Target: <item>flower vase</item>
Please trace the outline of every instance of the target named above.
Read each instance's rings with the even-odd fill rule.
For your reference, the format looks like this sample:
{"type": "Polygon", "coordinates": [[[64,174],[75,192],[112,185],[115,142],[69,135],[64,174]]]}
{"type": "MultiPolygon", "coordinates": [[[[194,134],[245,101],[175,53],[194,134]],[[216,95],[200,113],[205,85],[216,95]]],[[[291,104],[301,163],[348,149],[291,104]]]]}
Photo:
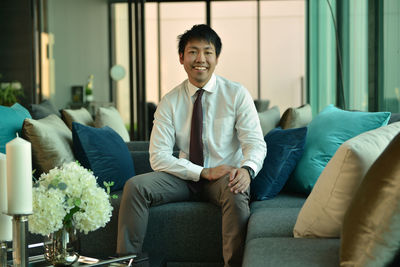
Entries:
{"type": "Polygon", "coordinates": [[[44,242],[45,253],[44,255],[46,260],[50,263],[55,266],[67,266],[71,265],[77,261],[79,257],[77,252],[78,248],[78,240],[75,228],[68,228],[64,227],[57,231],[46,236],[44,242]]]}

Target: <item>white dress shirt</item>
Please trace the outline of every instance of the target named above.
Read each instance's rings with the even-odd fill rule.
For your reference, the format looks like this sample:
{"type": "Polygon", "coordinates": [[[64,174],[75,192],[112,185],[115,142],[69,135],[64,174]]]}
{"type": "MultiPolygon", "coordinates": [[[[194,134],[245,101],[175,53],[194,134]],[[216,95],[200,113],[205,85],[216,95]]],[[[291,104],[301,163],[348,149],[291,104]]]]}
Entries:
{"type": "Polygon", "coordinates": [[[203,87],[205,91],[202,98],[203,118],[203,129],[202,133],[204,161],[204,167],[189,162],[189,152],[192,112],[197,90],[199,89],[186,80],[164,96],[158,106],[154,116],[154,123],[150,141],[150,163],[153,170],[166,172],[186,180],[198,181],[203,168],[210,168],[225,164],[236,167],[249,166],[257,174],[261,168],[266,154],[266,144],[263,137],[258,115],[251,96],[245,87],[239,84],[213,74],[208,83],[203,87]],[[172,155],[175,143],[180,151],[178,159],[172,155]]]}

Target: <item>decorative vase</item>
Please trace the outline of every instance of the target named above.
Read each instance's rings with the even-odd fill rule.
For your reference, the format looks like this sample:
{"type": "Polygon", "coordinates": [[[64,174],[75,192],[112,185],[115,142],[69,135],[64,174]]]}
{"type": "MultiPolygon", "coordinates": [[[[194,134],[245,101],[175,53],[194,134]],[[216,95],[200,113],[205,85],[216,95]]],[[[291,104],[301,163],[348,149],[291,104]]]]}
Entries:
{"type": "Polygon", "coordinates": [[[78,240],[75,228],[69,228],[63,227],[63,228],[45,237],[44,243],[45,253],[44,255],[46,260],[50,263],[55,266],[67,266],[71,265],[77,261],[80,255],[77,253],[78,247],[78,240]]]}
{"type": "Polygon", "coordinates": [[[93,95],[89,94],[91,95],[86,95],[86,101],[88,102],[92,102],[93,100],[93,95]]]}

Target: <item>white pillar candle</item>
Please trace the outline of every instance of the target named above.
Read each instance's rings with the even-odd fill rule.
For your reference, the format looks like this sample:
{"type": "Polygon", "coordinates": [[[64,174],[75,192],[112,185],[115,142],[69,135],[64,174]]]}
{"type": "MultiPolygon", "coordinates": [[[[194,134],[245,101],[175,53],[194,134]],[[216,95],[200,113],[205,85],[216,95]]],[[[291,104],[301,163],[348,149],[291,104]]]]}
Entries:
{"type": "Polygon", "coordinates": [[[32,171],[31,148],[31,143],[19,137],[17,137],[6,144],[7,172],[7,184],[8,214],[12,214],[27,215],[32,213],[32,171]]]}
{"type": "Polygon", "coordinates": [[[0,153],[0,241],[11,241],[12,239],[12,217],[7,215],[6,216],[7,210],[7,183],[6,178],[7,180],[6,173],[6,155],[2,153],[0,153]]]}

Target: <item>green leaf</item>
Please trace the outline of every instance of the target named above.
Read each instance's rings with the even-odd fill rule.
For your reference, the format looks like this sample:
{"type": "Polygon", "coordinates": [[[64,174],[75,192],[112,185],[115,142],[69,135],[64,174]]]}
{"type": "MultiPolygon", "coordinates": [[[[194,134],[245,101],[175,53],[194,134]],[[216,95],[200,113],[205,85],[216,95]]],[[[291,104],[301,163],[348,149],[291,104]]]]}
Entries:
{"type": "Polygon", "coordinates": [[[79,207],[76,207],[72,208],[68,214],[64,217],[63,224],[67,226],[67,227],[71,227],[73,226],[72,223],[73,215],[77,212],[81,210],[79,207]]]}
{"type": "Polygon", "coordinates": [[[75,198],[73,203],[75,203],[73,204],[77,207],[80,207],[81,203],[81,199],[77,198],[75,198]]]}
{"type": "Polygon", "coordinates": [[[111,197],[113,199],[118,199],[118,195],[113,194],[111,197]]]}

